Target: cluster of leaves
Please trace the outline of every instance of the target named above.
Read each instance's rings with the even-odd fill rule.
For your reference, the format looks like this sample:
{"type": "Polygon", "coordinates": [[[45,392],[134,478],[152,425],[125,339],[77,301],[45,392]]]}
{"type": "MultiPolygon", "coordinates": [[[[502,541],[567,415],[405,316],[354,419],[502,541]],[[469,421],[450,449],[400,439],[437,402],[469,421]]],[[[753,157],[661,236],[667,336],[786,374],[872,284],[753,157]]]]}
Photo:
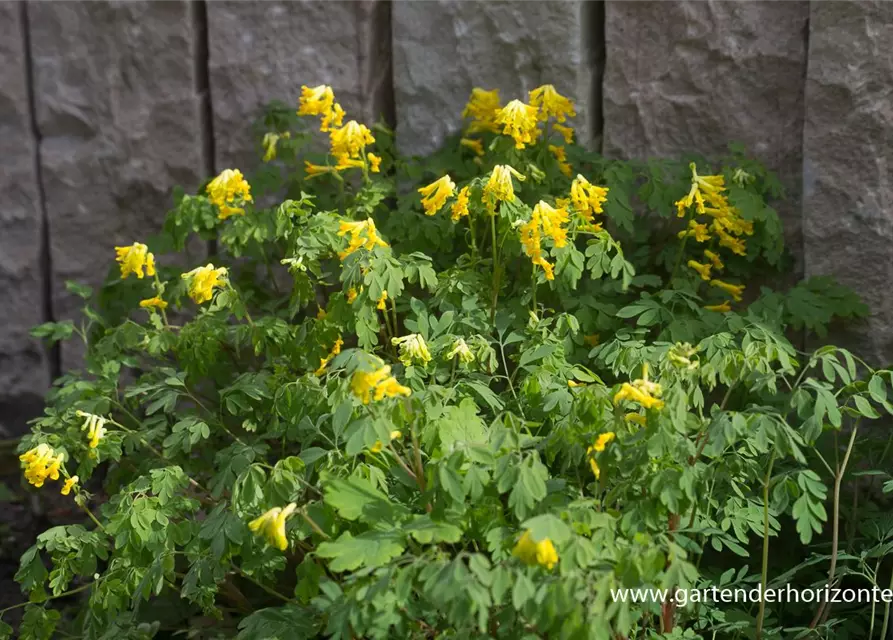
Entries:
{"type": "MultiPolygon", "coordinates": [[[[548,282],[531,265],[516,230],[538,200],[567,197],[571,182],[543,139],[520,151],[504,136],[485,134],[483,157],[454,140],[430,159],[397,158],[386,126],[373,127],[383,171],[355,180],[333,171],[310,179],[297,159],[311,137],[289,108],[275,108],[265,123],[278,137],[278,158],[251,178],[256,204],[224,221],[206,196],[180,194],[161,237],[148,242],[151,250],[197,248],[196,238],[211,241],[230,277],[208,305],[190,304],[178,259],[158,259],[169,315],[138,309],[148,282],[112,274],[99,296],[75,286],[87,301],[84,322],[44,325],[35,332],[49,341],[80,337],[87,347],[85,371],[62,376],[21,450],[49,443],[81,481],[76,500],[90,519],[47,530],[22,558],[17,578],[29,600],[18,637],[147,638],[183,633],[193,638],[705,638],[790,637],[863,638],[888,620],[889,606],[851,608],[703,603],[695,607],[614,601],[612,588],[840,584],[882,584],[890,569],[881,565],[893,547],[893,524],[882,494],[893,489],[889,468],[889,439],[864,424],[893,412],[891,372],[875,370],[845,350],[829,347],[803,354],[786,336],[805,330],[823,335],[834,318],[865,315],[859,300],[829,281],[815,279],[781,292],[766,287],[729,313],[711,311],[699,276],[677,266],[687,258],[674,205],[692,184],[688,161],[617,162],[568,144],[567,160],[576,172],[609,189],[603,229],[550,249],[556,277],[548,282]],[[510,164],[530,176],[484,225],[424,214],[414,190],[447,173],[459,184],[479,184],[496,164],[510,164]],[[368,369],[372,356],[387,364],[412,395],[363,404],[350,386],[354,374],[368,369]],[[340,222],[372,218],[388,244],[341,258],[340,222]],[[282,552],[248,527],[254,518],[294,502],[282,552]],[[553,569],[524,563],[511,552],[524,532],[553,544],[559,559],[553,569]],[[648,409],[614,398],[622,384],[646,377],[661,387],[661,403],[648,409]],[[427,361],[401,359],[391,339],[411,333],[421,337],[431,354],[427,361]],[[76,410],[110,418],[98,447],[90,448],[76,410]],[[595,454],[589,448],[608,432],[616,438],[595,454]],[[461,338],[471,357],[451,356],[461,338]],[[82,598],[74,611],[49,606],[82,598]]],[[[765,281],[785,270],[781,225],[767,201],[780,194],[774,177],[736,151],[722,164],[731,202],[754,227],[747,256],[729,256],[725,271],[742,282],[765,281]]],[[[13,633],[0,621],[0,638],[13,633]]]]}

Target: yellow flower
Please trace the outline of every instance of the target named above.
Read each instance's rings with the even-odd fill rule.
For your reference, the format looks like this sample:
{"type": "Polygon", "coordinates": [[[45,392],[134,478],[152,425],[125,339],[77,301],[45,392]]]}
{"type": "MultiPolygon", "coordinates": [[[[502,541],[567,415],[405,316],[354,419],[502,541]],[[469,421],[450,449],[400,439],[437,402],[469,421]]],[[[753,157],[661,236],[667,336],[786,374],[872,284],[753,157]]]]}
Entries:
{"type": "Polygon", "coordinates": [[[527,565],[538,565],[550,570],[557,564],[559,560],[558,555],[553,544],[549,538],[545,538],[538,542],[534,540],[529,530],[526,530],[521,536],[513,550],[513,555],[527,565]]]}
{"type": "Polygon", "coordinates": [[[361,168],[364,166],[364,162],[360,159],[353,159],[345,155],[337,156],[337,163],[335,167],[336,172],[354,168],[361,168]]]}
{"type": "Polygon", "coordinates": [[[327,132],[333,126],[341,126],[344,112],[340,105],[334,102],[334,96],[332,88],[327,85],[321,85],[312,88],[302,85],[297,115],[322,115],[320,131],[327,132]]]}
{"type": "Polygon", "coordinates": [[[42,443],[27,452],[19,456],[20,461],[25,464],[24,475],[28,482],[38,488],[42,487],[46,479],[59,480],[59,472],[64,458],[62,453],[57,454],[48,444],[42,443]]]}
{"type": "Polygon", "coordinates": [[[477,139],[462,138],[460,141],[460,145],[469,149],[474,152],[477,156],[481,156],[485,155],[482,142],[481,140],[477,139]]]}
{"type": "Polygon", "coordinates": [[[559,124],[553,124],[552,128],[560,134],[562,135],[566,144],[573,144],[573,139],[574,131],[572,127],[566,126],[559,124]]]}
{"type": "Polygon", "coordinates": [[[556,159],[559,169],[565,176],[570,177],[572,174],[572,168],[566,160],[566,152],[564,146],[548,145],[549,151],[553,154],[556,159]]]}
{"type": "Polygon", "coordinates": [[[470,191],[468,186],[463,186],[458,193],[456,201],[451,208],[451,218],[453,222],[458,222],[462,217],[470,215],[468,208],[470,191]]]}
{"type": "Polygon", "coordinates": [[[460,362],[468,364],[475,360],[475,356],[462,337],[455,339],[452,350],[447,355],[447,359],[450,360],[458,356],[460,362]]]}
{"type": "Polygon", "coordinates": [[[705,281],[709,281],[711,277],[711,271],[712,265],[706,264],[702,264],[694,260],[689,260],[686,265],[699,273],[701,278],[705,281]]]}
{"type": "Polygon", "coordinates": [[[538,118],[543,121],[547,120],[551,116],[556,118],[558,122],[563,123],[567,117],[572,117],[576,116],[573,101],[568,98],[563,96],[556,91],[554,85],[548,84],[537,88],[529,92],[529,100],[531,105],[539,110],[538,118]]]}
{"type": "Polygon", "coordinates": [[[569,220],[568,214],[566,210],[562,208],[556,209],[544,201],[540,201],[534,208],[535,213],[538,210],[543,232],[553,239],[555,247],[560,248],[566,246],[567,230],[561,225],[566,225],[569,220]]]}
{"type": "Polygon", "coordinates": [[[483,189],[483,194],[482,201],[490,207],[494,207],[497,201],[514,202],[514,193],[512,177],[514,177],[521,181],[525,180],[525,177],[509,165],[496,165],[493,169],[489,178],[483,189]]]}
{"type": "Polygon", "coordinates": [[[208,265],[194,269],[180,277],[188,281],[188,292],[191,298],[198,304],[211,300],[213,296],[213,290],[218,287],[223,287],[226,282],[226,278],[228,273],[226,267],[215,268],[213,264],[209,263],[208,265]]]}
{"type": "Polygon", "coordinates": [[[121,275],[122,279],[126,279],[131,274],[135,274],[140,280],[146,275],[153,277],[156,273],[154,259],[154,255],[148,251],[148,247],[144,244],[136,242],[132,246],[115,247],[116,255],[116,260],[120,265],[121,275]]]}
{"type": "Polygon", "coordinates": [[[61,495],[66,496],[70,494],[71,490],[79,481],[79,477],[76,475],[69,478],[64,482],[63,486],[60,491],[61,495]]]}
{"type": "Polygon", "coordinates": [[[501,105],[498,89],[488,91],[480,88],[474,88],[467,104],[461,116],[472,118],[471,122],[467,129],[468,133],[489,132],[498,132],[499,129],[495,121],[501,105]]]}
{"type": "Polygon", "coordinates": [[[591,334],[583,336],[584,343],[590,346],[597,346],[600,342],[600,334],[591,334]]]}
{"type": "Polygon", "coordinates": [[[400,385],[393,376],[390,376],[390,366],[385,365],[373,372],[357,371],[353,374],[350,385],[353,393],[363,404],[367,404],[371,401],[379,401],[385,397],[408,396],[412,393],[408,387],[400,385]]]}
{"type": "Polygon", "coordinates": [[[541,245],[541,211],[538,207],[534,207],[530,221],[520,226],[519,231],[521,244],[534,265],[540,266],[543,270],[547,280],[554,280],[554,274],[553,267],[543,256],[541,245]]]}
{"type": "Polygon", "coordinates": [[[417,190],[423,196],[421,201],[426,215],[431,216],[435,215],[444,205],[447,199],[452,196],[455,191],[455,185],[447,174],[434,182],[417,190]]]}
{"type": "Polygon", "coordinates": [[[223,220],[233,215],[244,215],[245,211],[241,204],[253,201],[250,191],[250,186],[238,169],[227,169],[222,172],[209,183],[206,189],[209,199],[219,209],[218,218],[223,220]]]}
{"type": "Polygon", "coordinates": [[[367,160],[369,163],[371,173],[376,173],[380,172],[381,157],[380,157],[375,154],[370,152],[371,153],[367,153],[367,160]]]}
{"type": "Polygon", "coordinates": [[[289,503],[285,508],[277,507],[269,510],[259,517],[249,523],[249,529],[256,534],[264,536],[268,544],[284,552],[288,547],[288,541],[286,536],[285,527],[287,519],[296,509],[297,505],[294,503],[289,503]]]}
{"type": "Polygon", "coordinates": [[[351,120],[345,125],[337,129],[332,130],[330,134],[331,152],[340,162],[345,158],[360,158],[361,153],[366,146],[375,142],[370,130],[365,125],[361,124],[354,120],[351,120]]]}
{"type": "Polygon", "coordinates": [[[642,378],[635,380],[631,383],[623,383],[620,390],[616,393],[612,401],[616,405],[625,400],[629,400],[637,403],[648,409],[659,409],[663,407],[663,401],[659,399],[662,393],[661,385],[650,381],[648,377],[648,363],[643,363],[643,369],[642,378]]]}
{"type": "MultiPolygon", "coordinates": [[[[378,453],[382,451],[384,447],[383,443],[379,440],[376,440],[374,444],[369,448],[370,452],[374,453],[378,453]]],[[[390,432],[389,437],[390,441],[402,438],[402,432],[398,430],[394,430],[390,432]]]]}
{"type": "Polygon", "coordinates": [[[158,296],[156,296],[151,298],[142,300],[140,301],[139,306],[142,308],[155,308],[163,310],[167,308],[168,303],[158,296]]]}
{"type": "Polygon", "coordinates": [[[704,250],[704,256],[711,261],[713,267],[718,270],[724,270],[724,265],[719,255],[709,250],[704,250]]]}
{"type": "Polygon", "coordinates": [[[358,294],[356,288],[352,287],[348,290],[346,299],[348,304],[352,304],[356,299],[358,294]]]}
{"type": "Polygon", "coordinates": [[[597,480],[600,479],[600,468],[596,461],[593,457],[589,457],[589,464],[593,474],[597,480]]]}
{"type": "Polygon", "coordinates": [[[280,137],[279,133],[269,132],[264,135],[262,145],[265,151],[263,158],[263,162],[269,162],[277,157],[277,145],[280,137]]]}
{"type": "Polygon", "coordinates": [[[723,303],[715,305],[708,305],[704,306],[705,310],[724,313],[731,311],[731,306],[728,300],[723,302],[723,303]]]}
{"type": "Polygon", "coordinates": [[[406,336],[393,338],[391,340],[393,345],[399,346],[400,360],[405,366],[410,366],[415,362],[419,362],[424,366],[431,360],[431,356],[424,338],[419,334],[410,334],[406,336]]]}
{"type": "Polygon", "coordinates": [[[687,229],[679,232],[677,235],[680,239],[687,237],[694,237],[697,242],[701,243],[711,239],[706,224],[698,223],[694,220],[690,220],[687,229]]]}
{"type": "Polygon", "coordinates": [[[386,302],[388,298],[388,294],[386,290],[383,290],[381,295],[378,301],[376,307],[378,310],[385,311],[386,309],[386,302]]]}
{"type": "Polygon", "coordinates": [[[741,256],[746,256],[746,244],[744,240],[735,237],[729,234],[718,220],[714,220],[712,227],[719,239],[719,244],[729,249],[734,253],[741,256]]]}
{"type": "Polygon", "coordinates": [[[637,424],[644,427],[647,423],[647,417],[637,413],[627,413],[624,417],[625,421],[628,422],[637,424]]]}
{"type": "Polygon", "coordinates": [[[588,449],[587,453],[596,452],[600,452],[604,451],[607,445],[614,440],[616,436],[614,432],[607,432],[602,434],[597,438],[595,443],[588,449]]]}
{"type": "Polygon", "coordinates": [[[340,336],[336,340],[329,354],[324,358],[320,358],[320,366],[313,374],[317,376],[322,376],[327,365],[336,355],[340,354],[343,341],[340,336]]]}
{"type": "Polygon", "coordinates": [[[582,175],[578,174],[571,185],[571,200],[575,209],[587,223],[593,224],[593,214],[601,214],[603,211],[603,205],[607,198],[608,188],[600,187],[593,185],[582,175]]]}
{"type": "Polygon", "coordinates": [[[305,173],[309,179],[319,175],[332,172],[334,168],[327,166],[314,164],[307,160],[305,160],[305,173]]]}
{"type": "Polygon", "coordinates": [[[378,236],[374,221],[370,217],[363,221],[341,221],[339,227],[338,236],[343,237],[349,233],[350,239],[347,249],[339,253],[339,256],[342,261],[348,256],[362,247],[371,252],[376,246],[385,247],[389,245],[378,236]]]}
{"type": "Polygon", "coordinates": [[[503,125],[502,134],[511,136],[515,141],[515,149],[522,149],[533,141],[538,134],[537,123],[537,109],[518,100],[513,100],[497,112],[495,123],[503,125]]]}
{"type": "Polygon", "coordinates": [[[731,296],[735,302],[740,302],[742,299],[742,294],[745,289],[745,285],[733,285],[717,279],[710,280],[710,285],[721,289],[731,296]]]}
{"type": "Polygon", "coordinates": [[[101,416],[84,412],[79,410],[75,412],[77,416],[85,419],[81,429],[86,430],[90,448],[96,448],[106,432],[104,426],[108,420],[101,416]]]}

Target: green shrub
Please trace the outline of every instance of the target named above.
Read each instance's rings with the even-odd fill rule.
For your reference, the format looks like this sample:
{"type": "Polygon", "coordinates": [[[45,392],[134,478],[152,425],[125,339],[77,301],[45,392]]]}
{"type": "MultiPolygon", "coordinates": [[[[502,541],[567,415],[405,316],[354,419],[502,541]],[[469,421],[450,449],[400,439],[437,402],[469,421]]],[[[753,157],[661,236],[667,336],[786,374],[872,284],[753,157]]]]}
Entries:
{"type": "Polygon", "coordinates": [[[239,171],[226,170],[195,195],[180,194],[161,237],[118,249],[116,265],[100,295],[73,286],[88,301],[82,322],[43,325],[35,333],[50,340],[81,337],[87,346],[86,372],[62,376],[21,449],[26,478],[45,491],[63,489],[85,513],[84,524],[53,527],[23,556],[17,578],[28,598],[19,637],[138,638],[184,636],[194,638],[640,638],[865,637],[888,628],[889,606],[696,602],[622,602],[610,590],[625,587],[684,588],[887,584],[893,525],[874,475],[890,490],[888,439],[866,423],[890,412],[891,375],[834,346],[803,354],[789,339],[866,313],[858,298],[827,280],[810,280],[783,291],[757,286],[789,270],[778,217],[767,202],[781,194],[776,178],[734,148],[715,174],[703,158],[638,163],[610,160],[572,144],[572,104],[547,85],[501,108],[497,93],[475,90],[466,110],[467,131],[430,159],[397,157],[388,128],[347,122],[328,87],[304,88],[299,112],[277,105],[265,117],[264,166],[248,183],[239,171]],[[330,154],[314,153],[319,134],[305,128],[315,115],[330,136],[330,154]],[[210,258],[196,258],[197,239],[209,240],[210,258]]]}

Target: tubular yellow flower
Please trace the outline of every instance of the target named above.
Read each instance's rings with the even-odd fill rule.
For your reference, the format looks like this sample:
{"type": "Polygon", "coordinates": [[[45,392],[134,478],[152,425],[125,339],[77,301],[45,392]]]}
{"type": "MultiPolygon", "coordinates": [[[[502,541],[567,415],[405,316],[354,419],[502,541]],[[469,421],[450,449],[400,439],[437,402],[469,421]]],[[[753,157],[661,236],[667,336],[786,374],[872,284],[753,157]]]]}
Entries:
{"type": "Polygon", "coordinates": [[[57,454],[49,445],[42,443],[18,457],[25,464],[24,475],[28,482],[38,488],[42,487],[46,479],[58,480],[61,467],[64,458],[62,453],[57,454]]]}
{"type": "Polygon", "coordinates": [[[701,278],[705,281],[709,281],[711,277],[711,271],[712,265],[706,264],[702,264],[694,260],[689,260],[686,265],[698,272],[701,278]]]}
{"type": "Polygon", "coordinates": [[[340,105],[334,102],[334,95],[330,86],[322,85],[312,88],[303,85],[297,115],[321,115],[321,121],[320,132],[328,132],[333,126],[340,127],[342,123],[344,112],[340,105]]]}
{"type": "Polygon", "coordinates": [[[356,299],[358,294],[356,288],[352,287],[347,291],[346,301],[347,299],[348,304],[352,304],[356,299]]]}
{"type": "Polygon", "coordinates": [[[625,422],[634,423],[644,427],[647,423],[647,417],[637,413],[628,413],[624,416],[625,422]]]}
{"type": "Polygon", "coordinates": [[[462,138],[460,141],[460,145],[473,151],[478,157],[485,155],[482,142],[481,140],[477,139],[462,138]]]}
{"type": "Polygon", "coordinates": [[[715,305],[708,305],[704,306],[705,310],[724,313],[731,311],[731,306],[728,300],[723,302],[723,303],[715,305]]]}
{"type": "Polygon", "coordinates": [[[134,274],[141,280],[146,275],[151,277],[155,275],[155,270],[154,255],[148,251],[148,247],[144,244],[136,242],[132,246],[115,247],[116,255],[116,261],[120,264],[121,278],[126,279],[129,275],[134,274]]]}
{"type": "Polygon", "coordinates": [[[488,91],[480,88],[474,88],[467,104],[462,114],[463,118],[471,118],[472,120],[467,129],[468,133],[491,132],[498,132],[499,128],[495,120],[501,105],[498,89],[488,91]]]}
{"type": "Polygon", "coordinates": [[[305,173],[308,178],[312,178],[316,176],[334,171],[332,167],[321,165],[314,164],[307,160],[305,160],[305,173]]]}
{"type": "Polygon", "coordinates": [[[453,358],[458,357],[460,362],[468,364],[475,360],[475,356],[462,337],[455,339],[452,350],[446,356],[448,360],[452,360],[453,358]]]}
{"type": "Polygon", "coordinates": [[[211,181],[206,188],[209,200],[219,209],[218,218],[224,220],[233,215],[244,215],[245,211],[241,204],[254,201],[250,192],[250,186],[238,169],[226,169],[211,181]]]}
{"type": "Polygon", "coordinates": [[[562,135],[566,144],[572,144],[573,142],[574,131],[572,127],[566,126],[559,124],[553,124],[552,128],[561,135],[562,135]]]}
{"type": "Polygon", "coordinates": [[[556,209],[544,201],[540,201],[534,206],[534,211],[538,211],[540,221],[541,221],[543,232],[553,239],[555,247],[560,248],[566,246],[567,230],[561,225],[567,225],[569,218],[567,211],[562,208],[556,209]]]}
{"type": "Polygon", "coordinates": [[[373,372],[355,371],[352,377],[350,385],[353,393],[363,404],[367,404],[371,401],[379,401],[385,397],[408,396],[412,393],[408,387],[400,385],[390,373],[390,366],[385,365],[373,372]]]}
{"type": "Polygon", "coordinates": [[[455,193],[455,184],[448,175],[444,176],[432,183],[424,187],[419,188],[418,192],[423,196],[421,202],[424,208],[426,215],[431,216],[435,215],[444,205],[447,199],[455,193]]]}
{"type": "Polygon", "coordinates": [[[564,146],[548,145],[548,149],[556,159],[560,171],[567,177],[571,177],[572,173],[572,169],[570,165],[566,160],[566,152],[564,146]]]}
{"type": "Polygon", "coordinates": [[[552,570],[559,560],[557,552],[553,544],[549,538],[545,538],[538,542],[534,540],[529,530],[527,530],[520,537],[513,550],[513,556],[517,557],[523,563],[531,566],[536,565],[542,566],[548,570],[552,570]]]}
{"type": "Polygon", "coordinates": [[[528,144],[532,143],[538,134],[537,109],[518,100],[513,100],[497,112],[495,123],[503,125],[502,134],[511,136],[515,141],[515,149],[522,149],[528,144]]]}
{"type": "Polygon", "coordinates": [[[348,247],[343,251],[338,254],[342,261],[348,256],[362,247],[371,252],[376,246],[385,247],[389,245],[378,236],[376,227],[374,222],[370,217],[363,221],[349,221],[341,220],[339,227],[338,236],[343,237],[349,233],[350,239],[348,247]]]}
{"type": "Polygon", "coordinates": [[[225,267],[215,268],[213,264],[209,263],[208,265],[194,269],[182,275],[181,278],[187,280],[188,284],[188,292],[190,296],[196,303],[200,304],[212,299],[214,289],[225,285],[228,272],[225,267]]]}
{"type": "Polygon", "coordinates": [[[350,158],[345,155],[337,156],[337,163],[334,170],[341,171],[354,168],[362,168],[364,164],[363,160],[350,158]]]}
{"type": "Polygon", "coordinates": [[[625,400],[636,402],[647,409],[659,409],[663,407],[663,401],[659,399],[662,393],[662,389],[660,384],[650,381],[648,377],[649,368],[647,361],[643,366],[642,378],[635,380],[631,383],[623,383],[620,390],[616,393],[612,401],[616,405],[625,400]]]}
{"type": "Polygon", "coordinates": [[[386,302],[388,299],[388,294],[386,290],[383,290],[381,295],[377,302],[376,308],[379,310],[384,311],[386,310],[386,302]]]}
{"type": "MultiPolygon", "coordinates": [[[[370,452],[374,453],[378,453],[382,451],[384,447],[384,444],[380,440],[376,440],[374,444],[369,448],[370,452]]],[[[398,430],[392,430],[389,435],[389,440],[391,441],[402,438],[402,432],[398,430]]]]}
{"type": "Polygon", "coordinates": [[[376,173],[380,172],[381,157],[380,157],[375,154],[370,152],[371,153],[367,153],[367,160],[369,164],[370,170],[372,173],[376,173]]]}
{"type": "Polygon", "coordinates": [[[263,158],[263,162],[269,162],[276,158],[277,154],[277,145],[280,137],[279,133],[269,132],[264,135],[262,143],[265,152],[263,158]]]}
{"type": "Polygon", "coordinates": [[[340,336],[336,340],[329,354],[324,358],[320,358],[320,367],[313,373],[318,377],[323,374],[327,365],[336,355],[340,354],[343,341],[340,336]]]}
{"type": "Polygon", "coordinates": [[[593,214],[599,214],[603,213],[603,205],[607,198],[608,188],[600,187],[593,185],[582,175],[578,174],[571,185],[571,200],[575,209],[582,217],[586,222],[592,224],[594,221],[593,214]]]}
{"type": "Polygon", "coordinates": [[[529,100],[531,105],[538,109],[538,116],[539,120],[543,121],[547,120],[550,116],[555,117],[559,123],[565,122],[566,118],[576,116],[574,105],[572,100],[559,94],[553,85],[548,84],[539,87],[529,92],[529,100]]]}
{"type": "Polygon", "coordinates": [[[79,477],[76,475],[69,478],[64,482],[63,486],[60,491],[61,495],[66,496],[70,494],[71,490],[79,481],[79,477]]]}
{"type": "Polygon", "coordinates": [[[600,468],[596,461],[594,457],[589,457],[589,464],[593,474],[597,480],[600,479],[600,468]]]}
{"type": "Polygon", "coordinates": [[[489,178],[483,189],[483,194],[482,201],[490,207],[495,207],[496,201],[503,201],[510,202],[514,201],[514,190],[512,180],[512,176],[521,181],[525,180],[525,177],[509,165],[496,165],[493,169],[489,178]]]}
{"type": "Polygon", "coordinates": [[[330,134],[331,152],[340,162],[342,158],[359,158],[366,145],[373,144],[375,140],[370,131],[365,125],[360,124],[353,119],[343,126],[337,129],[332,130],[330,134]]]}
{"type": "Polygon", "coordinates": [[[297,508],[296,503],[290,503],[285,508],[277,507],[269,510],[259,517],[249,523],[249,529],[257,535],[263,535],[269,545],[281,551],[285,551],[288,547],[288,542],[285,529],[287,519],[297,508]]]}
{"type": "Polygon", "coordinates": [[[407,367],[411,365],[415,362],[425,365],[431,360],[431,355],[425,342],[423,337],[419,334],[411,334],[401,337],[396,337],[391,340],[393,345],[399,346],[400,360],[407,367]]]}
{"type": "Polygon", "coordinates": [[[458,193],[456,201],[451,208],[451,220],[454,222],[458,222],[462,217],[470,215],[469,214],[468,206],[469,202],[470,191],[468,186],[466,186],[461,188],[458,193]]]}
{"type": "Polygon", "coordinates": [[[710,239],[710,237],[706,224],[698,223],[694,220],[690,220],[687,229],[679,232],[677,235],[680,239],[687,237],[694,237],[695,240],[700,243],[704,242],[710,239]]]}
{"type": "Polygon", "coordinates": [[[714,220],[711,226],[719,239],[719,244],[729,249],[734,253],[741,256],[746,256],[746,244],[744,240],[735,237],[729,234],[718,220],[714,220]]]}
{"type": "Polygon", "coordinates": [[[167,308],[168,303],[158,296],[146,299],[140,301],[139,306],[142,308],[155,308],[163,310],[167,308]]]}
{"type": "Polygon", "coordinates": [[[532,213],[530,221],[520,226],[519,231],[521,244],[534,265],[540,266],[543,270],[547,280],[554,280],[554,275],[553,267],[543,256],[541,245],[541,236],[540,229],[542,224],[541,215],[541,211],[539,207],[535,207],[532,213]]]}
{"type": "Polygon", "coordinates": [[[92,414],[78,410],[75,412],[77,416],[85,419],[81,429],[86,430],[90,448],[96,448],[106,432],[104,425],[108,422],[106,418],[98,415],[92,414]]]}
{"type": "Polygon", "coordinates": [[[709,250],[704,250],[704,256],[710,261],[712,265],[716,270],[720,271],[724,269],[724,264],[721,259],[719,255],[709,250]]]}
{"type": "Polygon", "coordinates": [[[594,444],[589,448],[588,452],[600,452],[604,451],[606,446],[615,439],[615,432],[607,432],[598,436],[594,444]]]}
{"type": "Polygon", "coordinates": [[[721,289],[731,296],[735,302],[740,302],[742,299],[742,294],[745,289],[745,285],[733,285],[717,279],[710,280],[710,285],[721,289]]]}

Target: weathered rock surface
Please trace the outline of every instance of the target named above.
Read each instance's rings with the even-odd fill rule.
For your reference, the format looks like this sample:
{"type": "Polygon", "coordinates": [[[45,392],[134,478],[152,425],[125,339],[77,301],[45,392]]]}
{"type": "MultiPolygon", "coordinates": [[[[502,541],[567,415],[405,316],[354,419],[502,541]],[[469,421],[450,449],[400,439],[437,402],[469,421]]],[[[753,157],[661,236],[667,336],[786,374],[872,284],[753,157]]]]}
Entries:
{"type": "Polygon", "coordinates": [[[302,85],[328,84],[333,87],[337,99],[347,112],[347,118],[371,123],[390,110],[390,60],[389,3],[376,0],[346,1],[293,0],[280,2],[211,2],[207,4],[208,25],[209,77],[212,99],[217,168],[235,167],[249,168],[259,163],[259,148],[250,126],[261,117],[269,101],[280,100],[296,108],[302,85]]]}
{"type": "Polygon", "coordinates": [[[444,0],[425,2],[398,0],[393,5],[394,82],[398,145],[402,152],[424,154],[437,149],[445,137],[459,131],[462,124],[461,114],[472,88],[499,89],[504,103],[515,98],[527,100],[527,92],[543,84],[554,84],[558,91],[575,99],[578,114],[575,123],[580,141],[589,141],[591,122],[598,120],[592,95],[600,48],[589,42],[594,36],[595,3],[575,1],[515,2],[444,0]]]}
{"type": "Polygon", "coordinates": [[[788,246],[797,254],[801,245],[800,184],[804,80],[807,60],[806,37],[809,9],[808,2],[706,2],[692,1],[630,2],[608,0],[605,4],[606,62],[603,82],[604,146],[605,155],[628,158],[669,157],[688,151],[716,157],[726,154],[730,142],[744,143],[749,152],[777,172],[788,192],[789,200],[778,208],[785,224],[788,246]]]}
{"type": "MultiPolygon", "coordinates": [[[[81,301],[65,291],[64,282],[70,279],[98,285],[114,261],[113,246],[145,239],[159,229],[172,203],[171,192],[176,185],[195,190],[202,176],[202,137],[200,98],[197,92],[195,6],[185,1],[159,2],[111,2],[28,3],[38,131],[42,135],[41,164],[50,236],[54,308],[57,318],[76,317],[81,301]]],[[[77,364],[79,351],[70,343],[63,350],[63,369],[77,364]]]]}
{"type": "Polygon", "coordinates": [[[807,275],[830,274],[860,293],[873,310],[870,320],[833,338],[886,366],[893,358],[893,296],[889,293],[893,274],[893,45],[893,3],[882,2],[816,2],[811,5],[809,49],[810,58],[806,89],[806,118],[804,136],[804,238],[807,275]]]}
{"type": "Polygon", "coordinates": [[[27,59],[22,7],[17,3],[0,1],[0,155],[2,166],[0,181],[0,303],[0,437],[15,435],[24,431],[28,419],[40,413],[43,395],[49,383],[49,370],[45,351],[38,341],[29,337],[29,329],[43,321],[43,279],[41,250],[42,224],[36,157],[36,143],[30,114],[27,59]]]}

